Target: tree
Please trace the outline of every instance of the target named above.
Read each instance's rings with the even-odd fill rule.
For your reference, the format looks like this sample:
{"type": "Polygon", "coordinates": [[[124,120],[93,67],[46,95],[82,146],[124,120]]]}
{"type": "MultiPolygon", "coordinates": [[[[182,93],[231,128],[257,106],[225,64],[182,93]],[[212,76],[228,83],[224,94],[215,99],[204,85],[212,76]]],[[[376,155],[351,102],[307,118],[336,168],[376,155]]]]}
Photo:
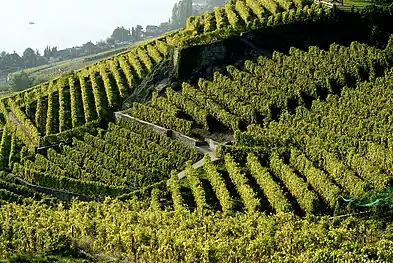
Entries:
{"type": "Polygon", "coordinates": [[[116,44],[114,39],[112,38],[107,38],[106,41],[110,46],[111,44],[111,46],[116,44]]]}
{"type": "Polygon", "coordinates": [[[52,47],[52,48],[49,46],[47,46],[44,51],[44,57],[48,59],[51,57],[54,57],[57,52],[57,47],[52,47]]]}
{"type": "Polygon", "coordinates": [[[10,75],[9,86],[10,90],[15,92],[16,91],[20,91],[28,88],[32,86],[34,82],[34,79],[25,72],[23,71],[15,73],[14,73],[10,75]]]}
{"type": "Polygon", "coordinates": [[[172,16],[171,21],[173,30],[174,29],[176,29],[184,27],[188,18],[188,17],[192,16],[193,12],[193,9],[192,0],[182,0],[177,4],[175,4],[173,9],[172,12],[172,16]]]}
{"type": "Polygon", "coordinates": [[[23,56],[22,57],[24,61],[25,67],[25,68],[32,67],[36,66],[37,64],[37,56],[35,52],[32,48],[28,48],[23,52],[23,56]]]}
{"type": "Polygon", "coordinates": [[[107,42],[103,40],[100,40],[96,42],[96,46],[102,49],[103,49],[107,47],[107,42]]]}
{"type": "Polygon", "coordinates": [[[140,25],[138,25],[134,28],[133,26],[131,35],[134,40],[134,41],[138,41],[142,40],[143,36],[143,27],[140,25]]]}
{"type": "Polygon", "coordinates": [[[24,68],[24,60],[18,54],[14,52],[13,54],[7,54],[3,57],[0,58],[0,70],[5,72],[7,73],[19,70],[23,68],[24,68]]]}
{"type": "Polygon", "coordinates": [[[90,41],[88,42],[83,45],[83,49],[89,54],[91,54],[95,53],[97,49],[96,45],[95,45],[90,41]]]}
{"type": "Polygon", "coordinates": [[[170,21],[168,22],[164,22],[160,23],[159,27],[161,32],[166,32],[170,31],[170,21]]]}
{"type": "Polygon", "coordinates": [[[179,8],[177,3],[175,3],[174,7],[173,7],[171,19],[172,27],[174,29],[180,28],[180,26],[179,19],[180,21],[179,14],[179,8]]]}
{"type": "Polygon", "coordinates": [[[212,7],[216,7],[223,6],[225,4],[226,0],[209,0],[208,3],[208,5],[212,7]]]}
{"type": "Polygon", "coordinates": [[[116,41],[120,42],[129,41],[131,38],[131,34],[130,29],[127,29],[122,26],[121,27],[117,27],[113,32],[111,36],[111,38],[115,40],[116,41]]]}
{"type": "Polygon", "coordinates": [[[187,20],[191,15],[192,17],[193,11],[193,4],[192,0],[183,0],[182,11],[182,17],[180,18],[184,19],[182,21],[185,26],[187,20]]]}
{"type": "Polygon", "coordinates": [[[48,61],[45,57],[41,56],[37,56],[36,66],[38,66],[48,64],[48,61]]]}
{"type": "Polygon", "coordinates": [[[45,50],[44,48],[44,57],[49,58],[50,58],[50,51],[51,51],[49,46],[46,46],[45,50]]]}
{"type": "Polygon", "coordinates": [[[27,59],[31,57],[35,57],[36,55],[35,51],[31,48],[27,48],[23,53],[23,54],[22,58],[25,59],[27,59]]]}

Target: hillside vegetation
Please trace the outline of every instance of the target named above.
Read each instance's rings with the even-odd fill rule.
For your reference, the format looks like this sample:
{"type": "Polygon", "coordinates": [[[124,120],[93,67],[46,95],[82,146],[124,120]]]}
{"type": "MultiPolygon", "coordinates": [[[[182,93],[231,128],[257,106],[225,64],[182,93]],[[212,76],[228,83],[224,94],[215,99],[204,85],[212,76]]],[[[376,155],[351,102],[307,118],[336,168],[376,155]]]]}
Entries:
{"type": "Polygon", "coordinates": [[[392,199],[393,173],[391,133],[393,66],[392,8],[369,7],[359,13],[344,12],[304,1],[236,0],[201,16],[190,18],[184,29],[139,46],[132,50],[0,100],[2,129],[0,148],[0,260],[60,258],[91,261],[122,260],[129,262],[390,262],[392,257],[392,199]],[[219,47],[227,54],[218,61],[213,51],[219,47]],[[207,66],[196,69],[195,60],[199,55],[207,66]]]}

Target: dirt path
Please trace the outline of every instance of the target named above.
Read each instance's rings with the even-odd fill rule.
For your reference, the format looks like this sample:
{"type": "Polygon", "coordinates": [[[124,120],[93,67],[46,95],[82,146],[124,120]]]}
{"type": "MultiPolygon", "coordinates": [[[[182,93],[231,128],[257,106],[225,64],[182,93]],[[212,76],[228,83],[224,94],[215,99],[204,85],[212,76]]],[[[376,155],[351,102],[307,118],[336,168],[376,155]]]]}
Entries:
{"type": "MultiPolygon", "coordinates": [[[[149,127],[154,130],[172,139],[175,139],[180,142],[187,146],[195,149],[203,154],[208,154],[213,162],[219,160],[216,154],[217,149],[220,143],[208,139],[204,141],[198,141],[185,135],[178,132],[169,130],[165,128],[139,119],[120,112],[116,112],[114,116],[118,119],[122,119],[130,121],[135,121],[139,123],[149,127]]],[[[195,169],[197,169],[204,166],[204,160],[203,158],[191,166],[195,169]]],[[[178,174],[178,178],[181,179],[186,176],[185,169],[178,174]]]]}
{"type": "MultiPolygon", "coordinates": [[[[216,154],[216,149],[213,149],[208,146],[204,146],[200,147],[193,147],[202,153],[204,154],[208,154],[213,162],[218,161],[219,159],[216,154]]],[[[196,169],[203,167],[205,163],[204,160],[204,158],[202,158],[202,159],[192,165],[193,168],[196,169]]],[[[184,179],[182,178],[186,177],[186,172],[184,169],[182,172],[178,173],[178,178],[180,179],[184,179]]]]}
{"type": "Polygon", "coordinates": [[[28,136],[31,141],[34,141],[34,139],[26,128],[15,115],[11,112],[9,112],[9,119],[19,128],[28,136]]]}

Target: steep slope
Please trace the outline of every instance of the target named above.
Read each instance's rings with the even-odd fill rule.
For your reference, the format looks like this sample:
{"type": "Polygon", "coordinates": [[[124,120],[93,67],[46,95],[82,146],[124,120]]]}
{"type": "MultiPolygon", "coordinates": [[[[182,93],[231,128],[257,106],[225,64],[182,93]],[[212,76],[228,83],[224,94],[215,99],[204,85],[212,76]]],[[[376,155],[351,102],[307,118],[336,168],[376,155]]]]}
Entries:
{"type": "Polygon", "coordinates": [[[332,44],[329,50],[323,50],[313,46],[306,52],[293,48],[288,55],[276,52],[271,59],[262,57],[255,61],[246,61],[241,69],[228,65],[226,74],[215,73],[213,81],[200,79],[197,87],[184,83],[181,92],[168,88],[164,96],[154,95],[151,103],[147,105],[135,103],[133,107],[125,111],[131,115],[190,135],[197,132],[196,128],[208,130],[212,132],[217,131],[231,132],[244,129],[251,124],[263,125],[278,118],[283,111],[294,112],[298,106],[311,107],[313,100],[325,100],[329,94],[340,94],[344,87],[354,88],[357,82],[372,80],[378,76],[382,76],[385,70],[391,68],[392,62],[392,37],[387,47],[383,50],[355,42],[348,47],[332,44]]]}
{"type": "Polygon", "coordinates": [[[140,124],[121,120],[118,124],[110,123],[107,131],[99,130],[97,136],[97,131],[93,130],[89,133],[85,133],[82,140],[74,138],[71,145],[61,145],[59,150],[49,149],[46,155],[38,154],[20,163],[15,163],[13,167],[13,174],[35,185],[68,191],[93,197],[117,196],[128,193],[141,187],[156,183],[168,178],[171,170],[181,170],[189,159],[194,163],[202,157],[201,153],[165,136],[154,132],[140,124]]]}
{"type": "Polygon", "coordinates": [[[319,5],[288,1],[248,1],[238,0],[201,17],[189,19],[186,29],[112,59],[1,101],[0,108],[7,122],[0,145],[0,165],[5,172],[0,176],[0,260],[16,253],[54,253],[72,248],[94,255],[106,254],[110,258],[135,262],[389,262],[392,257],[391,188],[393,183],[391,134],[393,64],[393,38],[387,39],[391,29],[391,9],[377,9],[360,13],[336,13],[319,5]],[[149,103],[133,103],[131,108],[116,113],[136,89],[140,91],[158,69],[195,44],[209,48],[211,42],[238,36],[245,41],[248,36],[259,36],[257,42],[275,43],[287,39],[271,57],[250,58],[244,63],[229,66],[224,62],[225,69],[210,76],[201,72],[202,77],[196,84],[191,77],[181,87],[164,85],[154,93],[149,103]],[[56,202],[30,189],[41,189],[71,196],[56,202]],[[319,42],[318,37],[346,23],[350,24],[345,30],[328,34],[319,42]],[[202,142],[219,151],[203,156],[200,152],[207,152],[202,142]],[[298,42],[308,50],[294,47],[287,51],[285,47],[298,42]],[[332,44],[344,32],[348,36],[339,44],[332,44]],[[131,120],[114,122],[113,116],[131,120]],[[203,163],[203,167],[193,168],[194,162],[203,163]],[[261,40],[266,35],[278,38],[261,40]],[[37,148],[38,145],[51,145],[47,148],[37,148]],[[355,32],[344,31],[353,26],[355,32]],[[69,199],[80,196],[82,201],[69,199]],[[322,46],[309,46],[316,42],[322,46]]]}

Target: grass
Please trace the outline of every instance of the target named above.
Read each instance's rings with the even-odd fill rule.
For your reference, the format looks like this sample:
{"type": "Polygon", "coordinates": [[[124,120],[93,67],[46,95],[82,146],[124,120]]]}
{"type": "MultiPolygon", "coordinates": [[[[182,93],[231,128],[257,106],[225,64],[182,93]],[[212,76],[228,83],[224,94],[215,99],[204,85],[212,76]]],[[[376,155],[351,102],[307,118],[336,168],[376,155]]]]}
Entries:
{"type": "MultiPolygon", "coordinates": [[[[43,83],[60,75],[66,72],[80,69],[86,67],[91,64],[95,63],[102,60],[119,54],[125,52],[134,47],[134,45],[130,45],[132,46],[127,46],[109,50],[99,53],[78,58],[61,61],[55,63],[44,65],[23,70],[21,70],[29,74],[34,78],[40,83],[43,83]]],[[[22,71],[12,72],[17,73],[22,71]]]]}
{"type": "MultiPolygon", "coordinates": [[[[344,6],[348,7],[346,8],[350,8],[352,7],[360,9],[370,5],[382,6],[386,6],[389,4],[382,3],[377,1],[369,0],[344,0],[344,6]]],[[[338,3],[337,7],[340,8],[340,6],[338,3]]]]}
{"type": "Polygon", "coordinates": [[[128,50],[128,49],[132,47],[124,47],[115,49],[88,56],[73,59],[62,61],[47,65],[31,68],[24,70],[25,72],[29,74],[40,82],[44,82],[68,71],[77,70],[99,61],[106,58],[113,56],[128,50]],[[93,58],[97,57],[97,59],[93,58]]]}
{"type": "Polygon", "coordinates": [[[12,94],[13,93],[9,91],[9,86],[5,83],[0,83],[0,99],[4,97],[6,97],[12,94]]]}
{"type": "Polygon", "coordinates": [[[364,7],[371,4],[375,4],[374,3],[373,1],[355,0],[344,0],[344,4],[347,5],[358,7],[364,7]]]}
{"type": "Polygon", "coordinates": [[[13,92],[9,91],[0,91],[0,98],[8,97],[9,96],[13,94],[13,92]]]}

